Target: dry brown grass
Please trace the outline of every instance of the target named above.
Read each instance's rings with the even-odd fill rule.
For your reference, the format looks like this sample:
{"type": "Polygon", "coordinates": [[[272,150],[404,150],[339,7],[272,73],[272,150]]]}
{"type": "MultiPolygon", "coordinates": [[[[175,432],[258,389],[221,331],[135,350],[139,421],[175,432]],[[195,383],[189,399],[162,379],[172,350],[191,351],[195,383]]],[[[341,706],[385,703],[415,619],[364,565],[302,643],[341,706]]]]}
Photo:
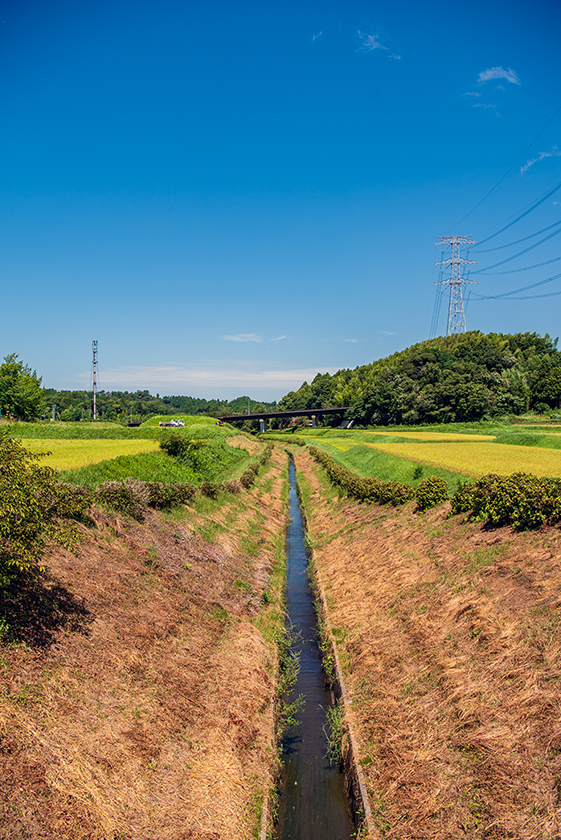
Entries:
{"type": "Polygon", "coordinates": [[[399,510],[389,510],[338,499],[318,475],[318,469],[305,452],[297,451],[295,461],[309,483],[308,519],[314,544],[314,554],[327,599],[353,709],[353,722],[360,746],[362,762],[380,834],[387,840],[481,838],[532,840],[560,837],[558,789],[561,772],[561,537],[558,528],[515,535],[508,527],[489,531],[477,523],[463,524],[460,516],[446,520],[447,505],[423,515],[414,514],[414,502],[399,510]]]}
{"type": "Polygon", "coordinates": [[[263,610],[259,596],[272,567],[275,540],[284,526],[281,492],[283,460],[277,456],[267,471],[267,480],[273,484],[274,504],[265,503],[261,478],[250,492],[230,497],[222,504],[208,502],[208,513],[189,510],[184,524],[151,512],[142,525],[97,513],[97,527],[90,530],[76,557],[61,549],[51,552],[45,586],[67,594],[65,609],[76,616],[29,634],[30,644],[0,649],[0,838],[49,838],[121,840],[244,840],[252,836],[257,815],[252,805],[257,788],[264,790],[273,784],[273,702],[275,687],[275,653],[257,630],[255,618],[263,610]],[[229,527],[211,544],[196,533],[205,518],[229,527]],[[244,528],[259,523],[259,538],[254,552],[249,556],[243,544],[244,528]]]}

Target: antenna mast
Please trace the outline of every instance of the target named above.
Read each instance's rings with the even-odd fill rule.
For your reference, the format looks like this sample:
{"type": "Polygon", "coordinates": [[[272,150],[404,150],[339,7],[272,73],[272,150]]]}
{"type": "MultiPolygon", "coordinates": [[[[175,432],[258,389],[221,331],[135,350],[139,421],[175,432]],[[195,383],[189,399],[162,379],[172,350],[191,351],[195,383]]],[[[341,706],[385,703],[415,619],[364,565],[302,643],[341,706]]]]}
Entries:
{"type": "Polygon", "coordinates": [[[93,358],[92,362],[93,370],[93,420],[96,421],[96,406],[97,384],[97,366],[98,344],[98,340],[92,340],[92,352],[93,358]]]}
{"type": "Polygon", "coordinates": [[[471,281],[461,277],[461,267],[465,265],[474,265],[478,261],[471,261],[461,257],[460,252],[462,248],[467,252],[477,243],[468,236],[454,236],[450,237],[440,236],[439,241],[433,244],[444,254],[450,248],[450,258],[434,263],[439,269],[442,274],[448,266],[452,270],[448,279],[433,284],[437,286],[449,286],[450,290],[447,327],[446,335],[466,332],[466,325],[462,289],[465,285],[476,285],[478,281],[471,281]]]}

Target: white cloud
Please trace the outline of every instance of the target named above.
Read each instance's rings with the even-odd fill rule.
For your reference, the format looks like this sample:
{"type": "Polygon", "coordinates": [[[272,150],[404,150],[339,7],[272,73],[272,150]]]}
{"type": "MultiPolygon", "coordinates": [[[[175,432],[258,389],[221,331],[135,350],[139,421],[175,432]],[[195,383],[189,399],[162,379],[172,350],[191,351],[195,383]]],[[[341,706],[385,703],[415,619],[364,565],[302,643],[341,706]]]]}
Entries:
{"type": "MultiPolygon", "coordinates": [[[[318,368],[290,369],[261,368],[250,363],[240,362],[236,367],[224,367],[219,364],[210,363],[194,367],[184,367],[179,365],[143,366],[122,366],[102,369],[100,386],[106,390],[142,390],[147,389],[161,393],[191,393],[196,395],[204,391],[216,394],[220,390],[233,388],[239,391],[273,389],[277,391],[287,391],[299,387],[303,381],[312,381],[318,372],[334,374],[339,368],[334,367],[317,369],[318,368]]],[[[84,372],[77,377],[87,385],[91,376],[89,372],[84,372]]]]}
{"type": "Polygon", "coordinates": [[[358,35],[362,43],[359,50],[369,52],[377,49],[388,50],[389,48],[380,42],[378,34],[370,34],[362,33],[359,29],[358,35]]]}
{"type": "Polygon", "coordinates": [[[516,72],[510,68],[506,70],[502,67],[492,67],[480,73],[478,78],[478,82],[483,83],[491,80],[503,78],[512,83],[518,85],[522,84],[521,83],[516,72]]]}
{"type": "Polygon", "coordinates": [[[357,339],[344,339],[345,342],[350,343],[358,343],[359,340],[357,339]]]}
{"type": "Polygon", "coordinates": [[[380,331],[380,334],[388,336],[392,336],[400,334],[394,331],[380,331]]]}
{"type": "Polygon", "coordinates": [[[272,339],[272,341],[279,341],[287,339],[288,337],[287,335],[283,335],[272,339]]]}
{"type": "Polygon", "coordinates": [[[497,116],[501,116],[500,115],[497,110],[497,106],[496,104],[488,103],[482,103],[476,102],[478,103],[474,103],[473,107],[476,108],[480,108],[494,110],[497,116]]]}
{"type": "Polygon", "coordinates": [[[320,32],[312,36],[312,41],[314,41],[314,42],[320,38],[323,34],[323,33],[321,30],[320,32]]]}
{"type": "Polygon", "coordinates": [[[481,97],[481,93],[479,92],[467,92],[463,94],[463,95],[467,97],[474,97],[478,98],[481,97]]]}
{"type": "Polygon", "coordinates": [[[561,151],[558,150],[557,146],[553,146],[551,150],[546,152],[541,152],[537,157],[527,161],[525,165],[521,167],[520,172],[521,175],[524,175],[527,170],[536,163],[546,158],[551,157],[561,157],[561,151]]]}
{"type": "Polygon", "coordinates": [[[263,338],[253,333],[248,334],[239,334],[234,336],[226,335],[222,336],[222,340],[232,341],[237,342],[261,342],[263,338]]]}

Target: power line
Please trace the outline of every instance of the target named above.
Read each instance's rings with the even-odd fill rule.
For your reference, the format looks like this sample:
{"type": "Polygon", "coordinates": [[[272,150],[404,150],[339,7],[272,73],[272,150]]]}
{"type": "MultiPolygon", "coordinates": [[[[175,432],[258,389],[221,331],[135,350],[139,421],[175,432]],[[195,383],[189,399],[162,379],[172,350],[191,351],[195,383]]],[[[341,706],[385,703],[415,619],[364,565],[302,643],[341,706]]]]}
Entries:
{"type": "Polygon", "coordinates": [[[530,235],[510,243],[504,245],[498,246],[488,249],[481,250],[477,250],[478,254],[486,253],[511,247],[532,238],[545,232],[556,226],[561,225],[561,220],[560,220],[530,235]]]}
{"type": "MultiPolygon", "coordinates": [[[[533,300],[552,297],[561,295],[561,291],[557,292],[539,295],[526,296],[518,297],[513,297],[505,298],[506,301],[512,301],[533,300]]],[[[476,299],[476,303],[477,301],[485,299],[483,298],[479,299],[476,299]]]]}
{"type": "Polygon", "coordinates": [[[437,329],[442,301],[444,294],[440,289],[436,288],[436,293],[431,324],[429,336],[431,339],[435,337],[437,329]]]}
{"type": "Polygon", "coordinates": [[[533,145],[561,110],[561,104],[550,118],[536,136],[511,166],[484,197],[461,219],[453,227],[460,224],[477,209],[502,182],[514,168],[521,159],[530,149],[533,145]]]}
{"type": "Polygon", "coordinates": [[[489,272],[484,271],[482,272],[477,272],[483,276],[500,276],[510,274],[517,273],[529,270],[551,264],[557,261],[561,260],[561,257],[557,257],[552,259],[536,264],[522,268],[500,272],[489,272]]]}
{"type": "Polygon", "coordinates": [[[480,295],[476,293],[474,294],[474,298],[478,300],[487,300],[507,298],[511,296],[549,283],[561,277],[561,273],[560,273],[551,277],[533,284],[514,290],[491,296],[480,295]]]}
{"type": "Polygon", "coordinates": [[[561,227],[560,229],[550,234],[546,237],[514,255],[507,258],[497,263],[482,269],[472,272],[475,274],[481,274],[515,259],[520,256],[536,248],[540,245],[557,235],[561,234],[561,227]]]}
{"type": "Polygon", "coordinates": [[[478,243],[481,245],[489,241],[515,224],[534,210],[561,188],[561,181],[558,184],[541,197],[527,210],[519,215],[518,217],[495,233],[478,243]]]}

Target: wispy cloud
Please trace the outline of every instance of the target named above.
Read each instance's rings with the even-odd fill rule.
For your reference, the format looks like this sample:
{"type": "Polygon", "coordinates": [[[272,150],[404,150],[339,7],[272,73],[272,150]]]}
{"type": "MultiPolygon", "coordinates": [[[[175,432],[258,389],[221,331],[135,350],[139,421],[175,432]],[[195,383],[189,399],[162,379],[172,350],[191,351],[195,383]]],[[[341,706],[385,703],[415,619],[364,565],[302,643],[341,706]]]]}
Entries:
{"type": "MultiPolygon", "coordinates": [[[[371,34],[364,33],[358,30],[358,36],[361,44],[357,52],[371,52],[377,50],[381,50],[389,52],[390,48],[381,42],[380,39],[379,33],[371,34]]],[[[401,56],[395,53],[390,53],[388,56],[389,59],[397,60],[401,60],[401,56]]]]}
{"type": "Polygon", "coordinates": [[[388,336],[392,336],[400,334],[394,331],[380,331],[380,334],[388,336]]]}
{"type": "Polygon", "coordinates": [[[272,341],[279,341],[287,339],[288,337],[287,335],[283,335],[272,339],[272,341]]]}
{"type": "Polygon", "coordinates": [[[510,68],[506,70],[502,67],[493,67],[481,72],[478,78],[478,82],[483,83],[491,80],[503,78],[512,83],[518,85],[522,84],[516,72],[510,68]]]}
{"type": "Polygon", "coordinates": [[[261,342],[263,338],[253,333],[248,334],[226,335],[222,336],[222,340],[237,342],[261,342]]]}
{"type": "Polygon", "coordinates": [[[350,343],[357,343],[360,341],[357,339],[344,339],[345,342],[350,343]]]}
{"type": "Polygon", "coordinates": [[[319,39],[320,39],[323,34],[323,33],[321,30],[320,32],[312,36],[312,41],[314,42],[319,39]]]}
{"type": "Polygon", "coordinates": [[[463,94],[466,97],[472,97],[477,98],[481,97],[481,93],[479,92],[467,92],[463,94]]]}
{"type": "MultiPolygon", "coordinates": [[[[303,381],[312,381],[318,372],[335,373],[338,368],[332,367],[319,368],[287,369],[264,368],[241,361],[237,366],[225,367],[219,364],[210,363],[192,367],[184,367],[180,365],[144,366],[122,366],[102,369],[102,385],[105,390],[117,389],[136,390],[151,389],[160,393],[195,393],[202,390],[215,392],[225,388],[264,390],[264,389],[287,390],[299,387],[303,381]]],[[[83,371],[78,377],[82,382],[87,383],[91,374],[83,371]]]]}
{"type": "Polygon", "coordinates": [[[551,150],[546,152],[542,152],[536,157],[528,161],[522,166],[519,173],[523,176],[530,167],[544,159],[550,157],[561,157],[561,151],[558,150],[557,146],[553,146],[551,150]]]}
{"type": "Polygon", "coordinates": [[[370,52],[378,49],[385,50],[389,50],[389,48],[380,42],[378,34],[369,34],[363,33],[358,29],[358,34],[361,44],[360,51],[370,52]]]}

